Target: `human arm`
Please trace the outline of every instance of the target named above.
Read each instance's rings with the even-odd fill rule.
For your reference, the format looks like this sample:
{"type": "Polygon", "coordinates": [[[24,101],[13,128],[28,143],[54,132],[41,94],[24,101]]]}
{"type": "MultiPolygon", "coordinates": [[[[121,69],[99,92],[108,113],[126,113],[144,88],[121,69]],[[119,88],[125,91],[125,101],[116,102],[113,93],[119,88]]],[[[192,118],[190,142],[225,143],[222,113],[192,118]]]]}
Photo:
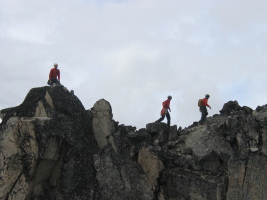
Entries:
{"type": "Polygon", "coordinates": [[[49,79],[51,82],[51,80],[52,76],[51,78],[52,74],[52,70],[51,68],[49,75],[49,79]]]}
{"type": "Polygon", "coordinates": [[[58,70],[58,81],[60,81],[60,70],[58,70]]]}

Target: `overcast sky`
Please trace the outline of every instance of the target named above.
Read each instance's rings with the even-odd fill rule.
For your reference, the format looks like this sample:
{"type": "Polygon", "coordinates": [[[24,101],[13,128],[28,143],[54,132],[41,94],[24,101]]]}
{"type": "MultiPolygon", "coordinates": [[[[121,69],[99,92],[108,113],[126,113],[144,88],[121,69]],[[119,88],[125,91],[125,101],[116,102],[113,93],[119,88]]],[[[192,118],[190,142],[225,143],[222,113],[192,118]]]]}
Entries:
{"type": "Polygon", "coordinates": [[[90,109],[96,101],[103,98],[110,102],[113,110],[114,120],[122,124],[135,126],[139,129],[159,118],[163,102],[169,94],[173,97],[171,104],[171,125],[186,127],[201,119],[197,104],[198,99],[204,98],[205,94],[210,94],[209,103],[212,109],[208,111],[210,116],[219,113],[225,103],[231,100],[237,100],[241,106],[245,105],[254,109],[259,105],[267,104],[267,0],[252,0],[139,0],[0,0],[0,81],[0,109],[17,106],[22,102],[28,92],[32,88],[45,86],[48,78],[48,74],[54,63],[58,63],[61,74],[61,83],[70,90],[74,90],[75,94],[81,101],[86,109],[90,109]]]}

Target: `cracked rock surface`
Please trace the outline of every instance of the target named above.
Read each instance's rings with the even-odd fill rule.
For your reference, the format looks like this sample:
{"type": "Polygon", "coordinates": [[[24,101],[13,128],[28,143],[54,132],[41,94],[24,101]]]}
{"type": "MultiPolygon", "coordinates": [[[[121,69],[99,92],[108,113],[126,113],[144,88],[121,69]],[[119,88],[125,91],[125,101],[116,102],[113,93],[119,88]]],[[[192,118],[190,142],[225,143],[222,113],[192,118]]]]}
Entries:
{"type": "Polygon", "coordinates": [[[183,129],[179,128],[175,125],[169,127],[164,123],[156,122],[147,124],[145,128],[137,130],[134,126],[120,124],[113,119],[112,107],[108,101],[101,99],[95,103],[91,109],[86,110],[78,98],[64,86],[34,88],[30,90],[21,105],[1,110],[0,115],[2,122],[0,126],[0,200],[125,200],[267,200],[267,105],[259,106],[254,110],[246,106],[240,107],[237,101],[230,101],[225,104],[219,114],[207,118],[206,122],[202,125],[195,123],[183,129]]]}

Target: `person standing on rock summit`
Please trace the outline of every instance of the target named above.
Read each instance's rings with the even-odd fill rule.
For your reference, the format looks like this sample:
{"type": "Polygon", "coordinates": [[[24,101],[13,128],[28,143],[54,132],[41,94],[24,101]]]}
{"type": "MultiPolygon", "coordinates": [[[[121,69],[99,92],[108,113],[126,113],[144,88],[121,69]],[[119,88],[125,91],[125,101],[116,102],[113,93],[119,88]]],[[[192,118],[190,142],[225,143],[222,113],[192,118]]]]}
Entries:
{"type": "Polygon", "coordinates": [[[54,65],[54,68],[51,69],[49,75],[49,82],[51,86],[53,83],[60,84],[60,70],[56,68],[58,68],[58,64],[56,62],[54,65]]]}
{"type": "Polygon", "coordinates": [[[201,118],[199,122],[199,124],[203,124],[208,114],[206,106],[207,107],[209,107],[211,109],[210,105],[208,104],[208,100],[210,96],[209,94],[206,94],[204,99],[202,99],[200,107],[200,111],[202,114],[201,113],[201,118]]]}
{"type": "Polygon", "coordinates": [[[162,103],[163,107],[161,111],[161,118],[156,121],[157,122],[162,122],[160,121],[164,120],[165,116],[167,117],[167,123],[169,127],[170,125],[170,116],[169,111],[171,112],[170,106],[170,102],[172,98],[172,96],[168,96],[167,99],[168,100],[166,100],[162,103]]]}

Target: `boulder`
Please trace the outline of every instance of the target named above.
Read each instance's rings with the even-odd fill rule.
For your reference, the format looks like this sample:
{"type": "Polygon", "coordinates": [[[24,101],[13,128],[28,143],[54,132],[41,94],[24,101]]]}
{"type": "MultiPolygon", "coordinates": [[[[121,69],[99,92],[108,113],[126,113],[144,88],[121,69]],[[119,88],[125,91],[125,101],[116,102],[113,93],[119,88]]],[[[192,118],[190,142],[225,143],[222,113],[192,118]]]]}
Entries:
{"type": "Polygon", "coordinates": [[[229,142],[222,136],[215,131],[217,130],[210,129],[206,126],[198,126],[196,129],[190,132],[185,140],[186,145],[192,149],[193,153],[201,159],[208,155],[209,154],[213,151],[217,153],[218,155],[223,154],[227,154],[230,158],[234,153],[231,147],[229,142]]]}
{"type": "Polygon", "coordinates": [[[107,139],[115,132],[115,123],[112,118],[113,118],[112,110],[110,104],[106,100],[102,99],[95,103],[93,109],[92,107],[93,119],[93,132],[96,140],[100,149],[102,149],[109,144],[107,139]]]}
{"type": "Polygon", "coordinates": [[[230,101],[226,103],[225,103],[222,109],[223,110],[218,111],[222,114],[231,114],[231,112],[238,111],[240,111],[242,109],[238,103],[237,101],[230,101]]]}

